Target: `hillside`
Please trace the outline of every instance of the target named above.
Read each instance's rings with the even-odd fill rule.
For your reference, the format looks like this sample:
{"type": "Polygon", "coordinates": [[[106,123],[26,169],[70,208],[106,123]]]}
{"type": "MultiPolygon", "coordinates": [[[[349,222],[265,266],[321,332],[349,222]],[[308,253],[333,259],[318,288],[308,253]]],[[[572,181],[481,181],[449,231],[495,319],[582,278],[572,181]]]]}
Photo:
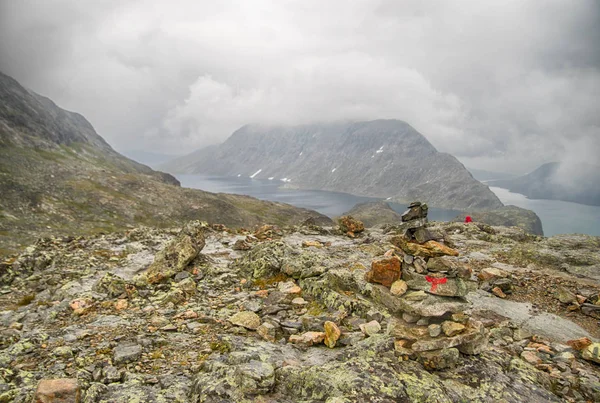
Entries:
{"type": "Polygon", "coordinates": [[[61,109],[50,100],[26,89],[13,79],[0,73],[0,195],[0,254],[10,252],[19,246],[51,233],[77,235],[122,229],[138,225],[169,226],[192,219],[200,219],[235,226],[251,226],[266,222],[277,224],[289,224],[298,223],[313,215],[326,223],[330,220],[315,212],[279,203],[262,202],[250,197],[209,193],[198,190],[182,189],[175,178],[128,159],[117,153],[95,131],[91,124],[81,115],[61,109]]]}
{"type": "Polygon", "coordinates": [[[248,176],[258,179],[268,179],[281,180],[288,186],[341,192],[364,196],[378,197],[405,204],[414,200],[426,200],[430,206],[454,209],[487,209],[501,207],[502,203],[486,186],[476,180],[454,156],[436,151],[426,138],[405,122],[394,120],[376,120],[368,122],[310,125],[287,127],[245,126],[233,133],[224,143],[201,150],[162,165],[162,169],[174,173],[197,173],[224,176],[248,176]]]}
{"type": "Polygon", "coordinates": [[[496,226],[518,227],[527,233],[537,235],[544,235],[541,219],[535,212],[512,205],[508,205],[501,208],[493,210],[471,211],[458,215],[453,221],[458,222],[464,222],[467,215],[471,216],[473,221],[479,223],[496,226]]]}
{"type": "Polygon", "coordinates": [[[563,165],[558,162],[551,162],[541,166],[529,174],[515,178],[489,181],[488,185],[504,188],[516,193],[522,194],[531,199],[542,199],[559,200],[595,206],[600,206],[600,166],[581,162],[575,165],[563,165]]]}

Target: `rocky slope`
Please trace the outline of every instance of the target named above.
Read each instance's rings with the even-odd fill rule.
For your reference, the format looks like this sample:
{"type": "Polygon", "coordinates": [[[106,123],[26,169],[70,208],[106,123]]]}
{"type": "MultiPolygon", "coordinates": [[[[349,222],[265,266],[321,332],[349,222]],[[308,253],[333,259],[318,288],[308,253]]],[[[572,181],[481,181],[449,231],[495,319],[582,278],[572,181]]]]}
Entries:
{"type": "Polygon", "coordinates": [[[180,188],[177,180],[169,174],[155,171],[118,154],[96,133],[88,121],[81,115],[63,110],[48,99],[25,89],[13,79],[0,73],[0,254],[6,253],[45,234],[81,234],[120,229],[142,224],[168,226],[195,218],[238,226],[250,226],[266,222],[283,224],[300,222],[310,216],[318,217],[325,222],[330,221],[317,213],[283,204],[264,202],[244,196],[218,195],[200,191],[180,188]]]}
{"type": "Polygon", "coordinates": [[[557,161],[543,165],[527,175],[515,178],[489,181],[489,185],[505,188],[513,192],[522,194],[532,199],[543,199],[560,200],[596,206],[600,206],[600,166],[591,164],[581,163],[574,165],[563,165],[557,161]]]}
{"type": "Polygon", "coordinates": [[[403,203],[419,199],[426,200],[430,206],[455,209],[488,209],[501,207],[502,203],[486,186],[475,180],[462,164],[449,154],[440,153],[428,142],[426,138],[405,122],[394,120],[377,120],[368,122],[287,127],[246,126],[233,133],[223,144],[198,151],[162,166],[167,172],[180,173],[198,173],[225,176],[248,176],[260,179],[282,180],[289,186],[343,192],[358,195],[386,198],[403,203]]]}
{"type": "Polygon", "coordinates": [[[600,344],[590,344],[600,336],[598,325],[600,238],[587,236],[536,237],[515,228],[492,227],[483,224],[433,223],[427,229],[439,239],[421,245],[404,241],[393,232],[367,228],[351,239],[338,230],[311,225],[282,229],[266,226],[253,233],[192,222],[180,230],[140,228],[123,233],[72,238],[45,238],[0,265],[0,401],[28,402],[59,388],[74,399],[79,392],[83,402],[330,402],[523,402],[583,402],[600,400],[600,344]],[[423,285],[421,272],[433,277],[423,285]],[[391,287],[383,283],[394,272],[391,287]]]}
{"type": "Polygon", "coordinates": [[[453,221],[464,222],[467,215],[470,215],[473,221],[495,226],[516,226],[531,234],[538,235],[543,235],[542,222],[535,212],[515,206],[509,205],[495,210],[473,211],[469,211],[456,217],[453,221]]]}
{"type": "Polygon", "coordinates": [[[355,205],[352,209],[342,215],[349,215],[363,222],[366,227],[378,227],[383,225],[398,224],[401,222],[401,215],[391,208],[391,206],[385,202],[382,201],[378,202],[368,202],[355,205]]]}

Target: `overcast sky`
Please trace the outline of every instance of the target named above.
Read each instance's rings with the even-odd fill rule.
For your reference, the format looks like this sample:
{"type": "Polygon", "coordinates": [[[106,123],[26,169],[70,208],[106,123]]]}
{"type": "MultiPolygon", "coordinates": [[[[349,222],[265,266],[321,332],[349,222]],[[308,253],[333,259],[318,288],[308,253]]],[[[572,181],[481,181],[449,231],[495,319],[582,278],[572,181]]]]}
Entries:
{"type": "Polygon", "coordinates": [[[543,162],[559,160],[599,162],[600,156],[600,2],[595,0],[436,1],[258,0],[181,1],[145,0],[0,0],[0,69],[33,90],[54,100],[61,107],[82,113],[114,148],[182,154],[221,141],[246,123],[312,123],[321,121],[390,118],[405,120],[426,136],[439,150],[455,154],[466,166],[516,172],[528,171],[543,162]]]}

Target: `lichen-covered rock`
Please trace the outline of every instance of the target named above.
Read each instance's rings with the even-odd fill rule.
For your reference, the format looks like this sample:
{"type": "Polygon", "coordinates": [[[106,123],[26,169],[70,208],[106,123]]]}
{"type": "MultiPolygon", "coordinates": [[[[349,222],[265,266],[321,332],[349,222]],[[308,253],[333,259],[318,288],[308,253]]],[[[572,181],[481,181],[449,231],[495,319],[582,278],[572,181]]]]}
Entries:
{"type": "Polygon", "coordinates": [[[476,290],[477,287],[475,282],[462,279],[457,277],[453,278],[440,276],[439,274],[433,275],[422,275],[406,270],[403,273],[402,278],[407,284],[409,288],[416,290],[422,290],[435,295],[455,297],[464,297],[470,292],[476,290]]]}
{"type": "Polygon", "coordinates": [[[112,273],[108,272],[94,285],[93,289],[98,292],[107,294],[111,299],[125,293],[126,289],[126,283],[124,279],[112,273]]]}
{"type": "Polygon", "coordinates": [[[329,348],[334,348],[341,334],[341,330],[339,328],[335,323],[327,320],[324,324],[325,333],[325,337],[324,342],[329,348]]]}
{"type": "Polygon", "coordinates": [[[270,323],[266,322],[264,323],[263,323],[256,329],[258,334],[266,340],[271,342],[275,342],[276,341],[277,331],[277,327],[270,323]]]}
{"type": "Polygon", "coordinates": [[[390,240],[393,244],[408,254],[425,258],[431,258],[445,256],[457,256],[459,255],[458,251],[436,241],[431,240],[421,244],[413,242],[409,242],[404,236],[395,236],[390,240]]]}
{"type": "Polygon", "coordinates": [[[318,255],[308,249],[297,249],[281,241],[268,241],[256,246],[241,259],[235,263],[235,266],[255,279],[267,278],[275,276],[281,272],[293,278],[300,279],[317,276],[324,273],[325,267],[323,264],[326,257],[318,255]]]}
{"type": "Polygon", "coordinates": [[[115,365],[132,362],[137,360],[141,357],[142,351],[142,347],[137,344],[120,344],[113,350],[113,362],[115,365]]]}
{"type": "Polygon", "coordinates": [[[191,261],[196,258],[205,245],[205,239],[204,232],[207,226],[206,224],[198,221],[194,221],[187,224],[183,227],[178,236],[157,254],[154,261],[147,270],[142,277],[139,277],[137,282],[153,284],[159,283],[173,276],[179,272],[184,270],[191,261]]]}
{"type": "Polygon", "coordinates": [[[374,320],[367,323],[362,324],[359,326],[362,332],[364,333],[368,336],[372,336],[380,332],[381,330],[381,325],[376,321],[374,320]]]}
{"type": "Polygon", "coordinates": [[[442,324],[442,330],[446,336],[451,337],[456,335],[460,333],[465,330],[465,326],[459,323],[458,323],[451,321],[444,321],[442,324]]]}
{"type": "Polygon", "coordinates": [[[440,350],[420,352],[419,359],[423,364],[425,368],[433,370],[439,370],[443,369],[452,368],[456,366],[459,360],[460,355],[458,349],[454,348],[448,348],[440,350]]]}
{"type": "Polygon", "coordinates": [[[589,361],[595,362],[600,364],[600,343],[592,343],[582,350],[582,358],[589,361]]]}
{"type": "Polygon", "coordinates": [[[339,224],[341,232],[348,234],[349,236],[353,236],[356,234],[364,231],[364,225],[361,221],[357,220],[351,216],[343,216],[338,219],[339,224]]]}
{"type": "Polygon", "coordinates": [[[400,279],[395,281],[392,284],[390,288],[390,292],[391,294],[396,296],[400,296],[404,295],[407,291],[408,290],[408,286],[406,282],[405,281],[400,279]]]}
{"type": "Polygon", "coordinates": [[[460,261],[456,257],[448,256],[442,256],[429,259],[426,265],[428,271],[432,272],[436,272],[447,273],[447,275],[452,277],[456,276],[464,279],[468,279],[471,277],[472,271],[470,267],[466,264],[460,261]]]}
{"type": "Polygon", "coordinates": [[[256,330],[261,324],[260,317],[256,313],[248,311],[244,311],[234,314],[229,320],[232,324],[246,328],[252,330],[256,330]]]}

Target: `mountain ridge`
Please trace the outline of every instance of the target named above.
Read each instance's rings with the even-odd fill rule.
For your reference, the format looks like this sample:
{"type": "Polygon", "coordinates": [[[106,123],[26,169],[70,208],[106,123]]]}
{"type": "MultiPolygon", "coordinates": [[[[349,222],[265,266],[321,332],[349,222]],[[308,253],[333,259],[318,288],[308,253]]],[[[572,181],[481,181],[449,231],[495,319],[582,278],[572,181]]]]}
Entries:
{"type": "Polygon", "coordinates": [[[449,154],[438,152],[430,142],[407,123],[399,120],[375,120],[370,122],[336,123],[295,126],[280,126],[246,125],[235,132],[222,144],[203,149],[160,166],[171,173],[199,173],[226,176],[248,176],[260,179],[277,179],[285,182],[287,186],[341,192],[364,196],[379,197],[402,203],[414,200],[426,200],[431,206],[460,209],[480,209],[501,207],[502,203],[487,187],[476,180],[457,159],[449,154]]]}
{"type": "Polygon", "coordinates": [[[330,219],[316,212],[280,203],[262,201],[246,196],[210,193],[199,190],[181,188],[178,180],[169,174],[151,169],[119,154],[100,136],[82,115],[62,109],[49,99],[26,89],[10,77],[0,73],[0,195],[0,254],[12,253],[22,245],[49,234],[70,235],[82,235],[121,230],[141,225],[163,227],[177,225],[192,219],[200,219],[211,223],[218,222],[234,227],[252,226],[266,223],[284,225],[298,224],[310,217],[322,222],[332,223],[330,219]]]}

